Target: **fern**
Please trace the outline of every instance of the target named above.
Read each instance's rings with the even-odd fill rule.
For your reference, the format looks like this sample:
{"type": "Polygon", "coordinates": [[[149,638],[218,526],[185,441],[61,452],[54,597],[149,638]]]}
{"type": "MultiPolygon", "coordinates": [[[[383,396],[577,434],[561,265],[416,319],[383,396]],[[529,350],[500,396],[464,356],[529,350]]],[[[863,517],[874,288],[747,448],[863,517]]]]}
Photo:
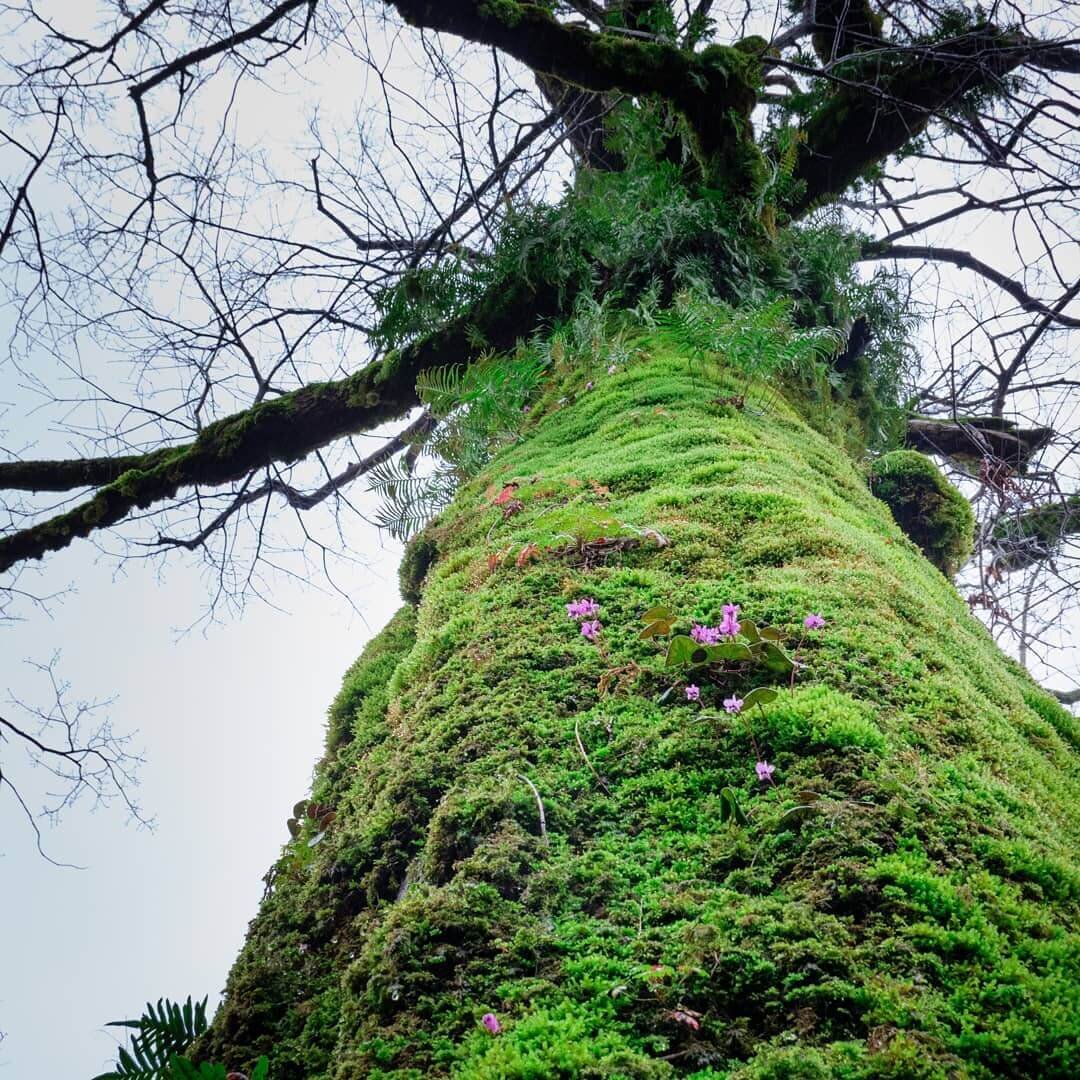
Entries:
{"type": "Polygon", "coordinates": [[[457,487],[457,479],[451,470],[442,468],[429,475],[419,475],[413,472],[405,460],[400,458],[383,463],[372,470],[368,477],[369,489],[380,496],[381,503],[375,517],[375,523],[400,542],[406,542],[426,525],[428,521],[449,504],[457,487]]]}
{"type": "Polygon", "coordinates": [[[814,375],[822,372],[826,361],[843,347],[843,335],[835,329],[822,327],[796,329],[792,326],[793,302],[786,299],[776,299],[763,304],[736,308],[696,290],[679,293],[673,307],[659,317],[659,322],[682,348],[699,362],[715,354],[728,366],[746,377],[766,379],[779,375],[814,375]]]}
{"type": "Polygon", "coordinates": [[[147,1002],[146,1010],[139,1019],[115,1021],[106,1026],[133,1029],[130,1050],[119,1047],[117,1065],[114,1070],[95,1078],[95,1080],[164,1080],[172,1075],[172,1061],[190,1046],[207,1028],[206,1007],[207,999],[193,1003],[190,995],[182,1006],[167,999],[159,999],[156,1006],[147,1002]]]}
{"type": "Polygon", "coordinates": [[[516,439],[524,405],[534,393],[549,359],[536,349],[520,349],[510,356],[484,356],[472,365],[444,367],[425,372],[417,379],[417,391],[422,401],[438,421],[424,444],[424,451],[437,462],[432,472],[416,473],[406,459],[396,459],[374,468],[368,476],[368,488],[380,496],[380,507],[375,516],[376,523],[400,541],[407,541],[450,502],[459,483],[476,474],[490,459],[497,445],[516,439]]]}

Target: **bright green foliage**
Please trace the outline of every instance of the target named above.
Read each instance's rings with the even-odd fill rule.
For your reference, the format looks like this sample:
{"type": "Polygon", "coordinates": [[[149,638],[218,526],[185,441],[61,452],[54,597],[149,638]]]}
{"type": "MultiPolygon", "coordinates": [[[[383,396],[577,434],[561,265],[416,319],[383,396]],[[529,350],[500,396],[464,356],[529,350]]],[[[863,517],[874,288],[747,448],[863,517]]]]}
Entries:
{"type": "MultiPolygon", "coordinates": [[[[171,1071],[164,1075],[170,1080],[227,1080],[229,1073],[224,1065],[205,1062],[196,1065],[184,1057],[173,1059],[171,1071]]],[[[260,1058],[248,1077],[248,1080],[269,1080],[269,1062],[265,1056],[260,1058]]]]}
{"type": "MultiPolygon", "coordinates": [[[[694,362],[661,327],[634,338],[635,358],[611,375],[552,369],[516,443],[500,451],[428,530],[424,573],[410,578],[419,606],[398,616],[349,672],[311,796],[338,816],[308,863],[293,865],[289,845],[229,980],[226,1000],[198,1052],[239,1069],[266,1053],[274,1080],[640,1078],[1074,1077],[1080,1057],[1080,819],[1080,773],[1073,721],[998,650],[947,580],[908,543],[840,444],[850,416],[843,406],[752,383],[717,364],[694,362]],[[778,696],[737,716],[668,693],[674,675],[642,617],[657,607],[711,625],[727,602],[784,635],[800,668],[765,680],[778,696]],[[587,641],[564,605],[586,595],[600,604],[600,638],[587,641]],[[575,540],[575,522],[616,522],[619,545],[575,540]],[[749,714],[761,754],[777,768],[770,784],[757,781],[747,727],[749,714]],[[514,481],[519,510],[507,515],[494,498],[514,481]],[[801,632],[809,611],[825,617],[824,630],[801,632]],[[488,1011],[499,1019],[499,1035],[480,1024],[488,1011]]],[[[742,695],[763,682],[760,667],[726,675],[726,691],[742,695]]]]}
{"type": "Polygon", "coordinates": [[[382,496],[382,504],[375,521],[397,539],[407,540],[449,503],[458,482],[477,473],[499,446],[516,438],[524,406],[534,392],[547,361],[535,350],[521,348],[512,356],[487,356],[465,367],[439,368],[425,373],[416,385],[420,399],[436,419],[435,428],[424,441],[424,449],[438,461],[433,472],[415,472],[408,458],[393,459],[371,470],[368,486],[382,496]]]}
{"type": "Polygon", "coordinates": [[[902,530],[944,574],[952,576],[971,555],[974,540],[975,520],[970,504],[960,491],[950,484],[930,458],[916,451],[900,450],[882,455],[873,462],[871,469],[871,487],[875,495],[886,503],[902,530]]]}
{"type": "Polygon", "coordinates": [[[172,1063],[177,1055],[182,1055],[207,1028],[206,999],[195,1003],[190,996],[182,1005],[167,999],[159,999],[156,1005],[148,1002],[142,1016],[137,1019],[110,1022],[107,1026],[132,1029],[130,1049],[123,1047],[119,1049],[116,1070],[100,1075],[96,1080],[165,1080],[172,1076],[172,1063]]]}

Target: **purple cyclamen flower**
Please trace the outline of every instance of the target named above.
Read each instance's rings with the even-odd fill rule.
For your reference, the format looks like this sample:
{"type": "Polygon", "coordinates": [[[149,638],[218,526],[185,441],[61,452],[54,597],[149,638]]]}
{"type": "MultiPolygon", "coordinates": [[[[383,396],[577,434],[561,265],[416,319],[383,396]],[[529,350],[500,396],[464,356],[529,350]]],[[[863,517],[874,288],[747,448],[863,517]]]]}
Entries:
{"type": "Polygon", "coordinates": [[[741,712],[743,705],[743,700],[733,696],[723,700],[723,705],[727,713],[734,715],[741,712]]]}
{"type": "Polygon", "coordinates": [[[697,685],[691,684],[685,688],[685,692],[687,700],[697,702],[700,698],[700,689],[697,685]]]}
{"type": "Polygon", "coordinates": [[[492,1035],[498,1035],[501,1031],[501,1025],[498,1019],[494,1014],[489,1012],[484,1014],[481,1020],[482,1023],[492,1035]]]}
{"type": "Polygon", "coordinates": [[[591,641],[595,641],[600,632],[601,626],[599,620],[594,619],[586,621],[581,624],[581,634],[591,641]]]}
{"type": "Polygon", "coordinates": [[[600,612],[600,606],[596,601],[590,598],[582,598],[566,605],[567,615],[573,619],[581,619],[594,617],[600,612]]]}
{"type": "Polygon", "coordinates": [[[804,627],[808,630],[816,630],[824,628],[826,624],[824,619],[820,614],[814,613],[809,613],[804,620],[804,627]]]}
{"type": "Polygon", "coordinates": [[[609,375],[614,375],[618,369],[617,364],[612,363],[607,370],[609,375]]]}
{"type": "Polygon", "coordinates": [[[590,379],[585,385],[585,391],[591,391],[594,387],[594,383],[590,379]]]}
{"type": "Polygon", "coordinates": [[[722,620],[718,629],[721,636],[730,638],[734,638],[738,633],[740,628],[739,617],[740,608],[739,605],[724,605],[722,610],[723,614],[722,620]]]}
{"type": "Polygon", "coordinates": [[[721,633],[720,628],[706,626],[695,623],[691,630],[690,635],[695,642],[706,646],[718,644],[720,639],[721,633]]]}
{"type": "Polygon", "coordinates": [[[772,775],[775,770],[775,766],[764,760],[757,762],[755,766],[756,773],[759,781],[764,782],[771,780],[772,775]]]}

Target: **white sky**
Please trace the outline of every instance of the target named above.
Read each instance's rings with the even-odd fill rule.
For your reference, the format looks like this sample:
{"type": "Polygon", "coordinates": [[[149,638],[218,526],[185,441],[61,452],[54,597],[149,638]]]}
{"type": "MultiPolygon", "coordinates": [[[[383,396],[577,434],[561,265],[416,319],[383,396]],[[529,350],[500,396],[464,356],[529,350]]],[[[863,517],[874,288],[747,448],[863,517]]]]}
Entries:
{"type": "Polygon", "coordinates": [[[162,584],[145,565],[114,581],[111,565],[94,562],[89,545],[79,545],[55,559],[49,574],[58,582],[79,581],[79,593],[47,618],[0,630],[0,684],[41,700],[47,687],[22,659],[46,660],[61,648],[63,672],[81,697],[117,697],[111,712],[117,731],[137,730],[147,758],[138,795],[159,824],[153,833],[123,826],[123,811],[72,811],[44,840],[50,856],[87,866],[85,870],[58,869],[37,856],[28,827],[8,797],[0,799],[0,1031],[0,1074],[13,1080],[87,1080],[115,1060],[116,1033],[103,1028],[106,1021],[138,1015],[147,999],[209,995],[213,1005],[262,893],[262,877],[287,838],[285,819],[292,804],[306,793],[314,763],[321,754],[325,713],[343,674],[367,640],[400,605],[396,581],[398,550],[358,524],[352,541],[372,558],[369,568],[358,568],[347,589],[367,621],[366,627],[339,598],[282,587],[274,595],[289,615],[253,603],[241,620],[179,639],[172,629],[197,615],[206,595],[195,570],[173,566],[162,584]]]}

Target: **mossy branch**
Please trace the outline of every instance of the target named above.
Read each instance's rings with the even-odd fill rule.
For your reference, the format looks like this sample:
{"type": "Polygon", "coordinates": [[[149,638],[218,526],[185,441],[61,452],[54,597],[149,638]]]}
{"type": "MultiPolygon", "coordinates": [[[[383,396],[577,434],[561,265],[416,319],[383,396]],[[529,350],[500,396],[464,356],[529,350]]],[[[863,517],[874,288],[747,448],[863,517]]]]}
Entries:
{"type": "Polygon", "coordinates": [[[1021,428],[1012,421],[990,416],[956,417],[932,417],[918,415],[908,418],[905,440],[908,446],[924,453],[964,460],[975,460],[990,456],[1005,462],[1013,469],[1024,473],[1033,457],[1050,442],[1054,435],[1053,429],[1045,427],[1021,428]]]}
{"type": "Polygon", "coordinates": [[[580,25],[562,23],[543,5],[512,0],[448,0],[439,4],[424,0],[384,0],[413,26],[448,33],[500,50],[536,71],[589,91],[619,91],[629,94],[656,94],[670,101],[686,116],[706,160],[733,156],[743,158],[734,149],[748,138],[746,121],[755,102],[759,75],[757,58],[750,51],[715,45],[696,53],[659,39],[608,32],[596,32],[580,25]]]}
{"type": "Polygon", "coordinates": [[[240,479],[268,464],[293,462],[339,439],[400,418],[419,403],[415,383],[423,371],[464,361],[477,353],[478,343],[505,349],[542,319],[555,313],[559,299],[555,288],[533,288],[523,280],[497,284],[464,316],[417,343],[405,347],[341,380],[311,384],[210,424],[190,443],[115,458],[0,463],[0,489],[63,491],[85,486],[99,487],[93,496],[69,511],[0,538],[0,574],[23,561],[39,559],[97,531],[114,526],[133,512],[169,500],[185,487],[220,486],[240,479]]]}
{"type": "MultiPolygon", "coordinates": [[[[1005,76],[1024,65],[1067,71],[1080,64],[1080,51],[1055,43],[1037,42],[986,24],[946,40],[904,47],[890,46],[864,51],[825,75],[837,88],[808,119],[795,176],[804,186],[792,209],[795,217],[842,193],[873,166],[912,142],[936,116],[957,112],[970,93],[998,91],[1005,76]]],[[[776,58],[769,63],[819,77],[826,73],[776,58]]]]}

